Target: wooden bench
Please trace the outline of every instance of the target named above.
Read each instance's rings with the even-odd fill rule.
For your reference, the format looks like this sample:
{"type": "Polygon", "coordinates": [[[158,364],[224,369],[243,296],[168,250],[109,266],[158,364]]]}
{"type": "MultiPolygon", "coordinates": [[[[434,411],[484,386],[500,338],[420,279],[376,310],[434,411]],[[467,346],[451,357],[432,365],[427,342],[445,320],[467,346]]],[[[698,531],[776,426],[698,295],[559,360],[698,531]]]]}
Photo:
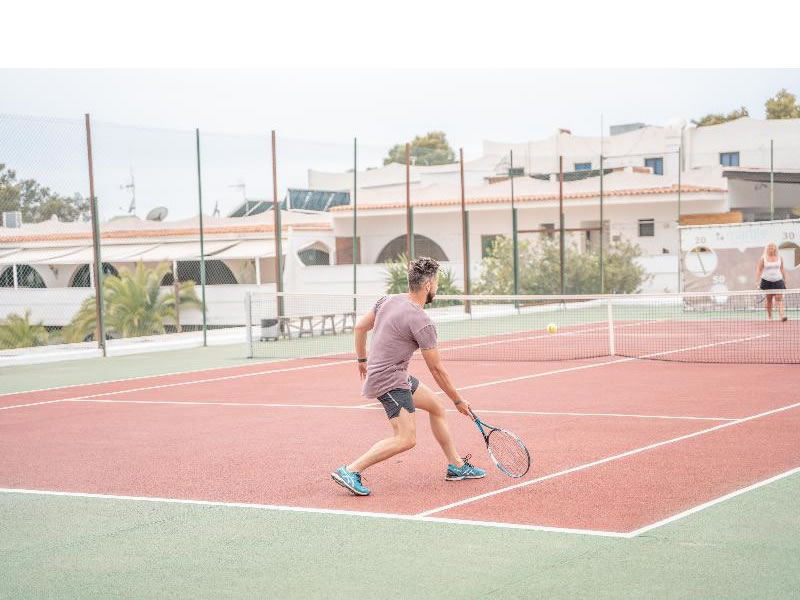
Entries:
{"type": "Polygon", "coordinates": [[[356,318],[356,312],[346,312],[342,314],[342,325],[341,332],[344,333],[349,332],[353,332],[354,330],[356,318]]]}
{"type": "Polygon", "coordinates": [[[321,324],[321,335],[326,335],[328,334],[335,335],[336,333],[335,314],[323,314],[321,324]]]}
{"type": "Polygon", "coordinates": [[[308,315],[298,317],[300,322],[299,327],[298,337],[302,337],[306,335],[314,336],[314,329],[313,316],[308,315]]]}

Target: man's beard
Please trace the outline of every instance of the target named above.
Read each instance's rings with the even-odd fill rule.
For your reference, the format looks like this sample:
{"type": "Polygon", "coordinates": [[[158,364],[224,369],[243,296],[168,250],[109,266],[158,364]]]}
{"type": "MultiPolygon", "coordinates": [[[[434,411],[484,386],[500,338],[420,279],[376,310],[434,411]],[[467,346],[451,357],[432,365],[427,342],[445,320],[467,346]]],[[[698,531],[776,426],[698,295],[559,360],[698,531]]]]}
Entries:
{"type": "Polygon", "coordinates": [[[429,304],[433,302],[435,295],[435,294],[430,291],[427,294],[426,300],[425,304],[429,304]]]}

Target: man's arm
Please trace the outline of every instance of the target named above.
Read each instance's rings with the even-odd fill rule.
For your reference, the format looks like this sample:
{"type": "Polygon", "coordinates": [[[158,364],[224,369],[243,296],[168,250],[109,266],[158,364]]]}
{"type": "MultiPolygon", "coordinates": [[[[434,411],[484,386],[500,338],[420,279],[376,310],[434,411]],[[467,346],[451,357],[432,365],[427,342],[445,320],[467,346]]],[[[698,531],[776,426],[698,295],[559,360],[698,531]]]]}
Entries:
{"type": "MultiPolygon", "coordinates": [[[[355,327],[355,345],[356,355],[358,359],[367,359],[367,342],[368,332],[373,329],[375,322],[375,312],[371,310],[367,314],[363,315],[358,321],[355,327]]],[[[358,363],[361,380],[365,378],[367,370],[365,361],[361,361],[358,363]]]]}
{"type": "Polygon", "coordinates": [[[421,350],[424,359],[433,377],[437,384],[454,403],[459,411],[463,414],[471,417],[469,403],[463,399],[454,386],[451,381],[448,373],[442,363],[438,348],[434,348],[426,350],[421,350]]]}

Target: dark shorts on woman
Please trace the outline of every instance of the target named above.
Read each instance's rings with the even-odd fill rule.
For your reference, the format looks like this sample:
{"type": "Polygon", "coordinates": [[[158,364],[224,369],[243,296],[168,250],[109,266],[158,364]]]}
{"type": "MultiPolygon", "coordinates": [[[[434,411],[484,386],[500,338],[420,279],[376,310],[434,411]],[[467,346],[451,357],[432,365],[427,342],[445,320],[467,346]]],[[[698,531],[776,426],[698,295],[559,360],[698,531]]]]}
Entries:
{"type": "Polygon", "coordinates": [[[760,284],[760,289],[763,290],[782,289],[786,289],[785,283],[783,279],[776,281],[769,281],[762,278],[760,284]]]}
{"type": "Polygon", "coordinates": [[[411,389],[400,388],[391,390],[382,395],[377,398],[382,404],[389,419],[395,418],[399,415],[401,408],[405,408],[409,413],[413,413],[415,409],[413,402],[413,395],[419,385],[419,380],[412,376],[409,376],[408,381],[411,389]]]}

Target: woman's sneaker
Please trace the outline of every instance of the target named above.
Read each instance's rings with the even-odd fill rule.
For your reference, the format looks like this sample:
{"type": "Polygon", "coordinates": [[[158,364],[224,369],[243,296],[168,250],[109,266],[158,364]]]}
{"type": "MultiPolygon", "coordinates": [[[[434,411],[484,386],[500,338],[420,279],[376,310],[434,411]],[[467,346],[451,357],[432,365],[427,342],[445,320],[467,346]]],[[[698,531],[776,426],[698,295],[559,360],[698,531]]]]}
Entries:
{"type": "Polygon", "coordinates": [[[468,455],[464,458],[464,464],[460,467],[450,464],[448,466],[445,479],[449,481],[456,481],[466,479],[471,479],[482,478],[486,475],[486,471],[469,463],[468,459],[472,456],[468,455]]]}
{"type": "Polygon", "coordinates": [[[355,495],[365,496],[370,494],[370,490],[362,484],[360,473],[348,471],[344,465],[331,473],[332,479],[340,485],[348,490],[355,495]]]}

